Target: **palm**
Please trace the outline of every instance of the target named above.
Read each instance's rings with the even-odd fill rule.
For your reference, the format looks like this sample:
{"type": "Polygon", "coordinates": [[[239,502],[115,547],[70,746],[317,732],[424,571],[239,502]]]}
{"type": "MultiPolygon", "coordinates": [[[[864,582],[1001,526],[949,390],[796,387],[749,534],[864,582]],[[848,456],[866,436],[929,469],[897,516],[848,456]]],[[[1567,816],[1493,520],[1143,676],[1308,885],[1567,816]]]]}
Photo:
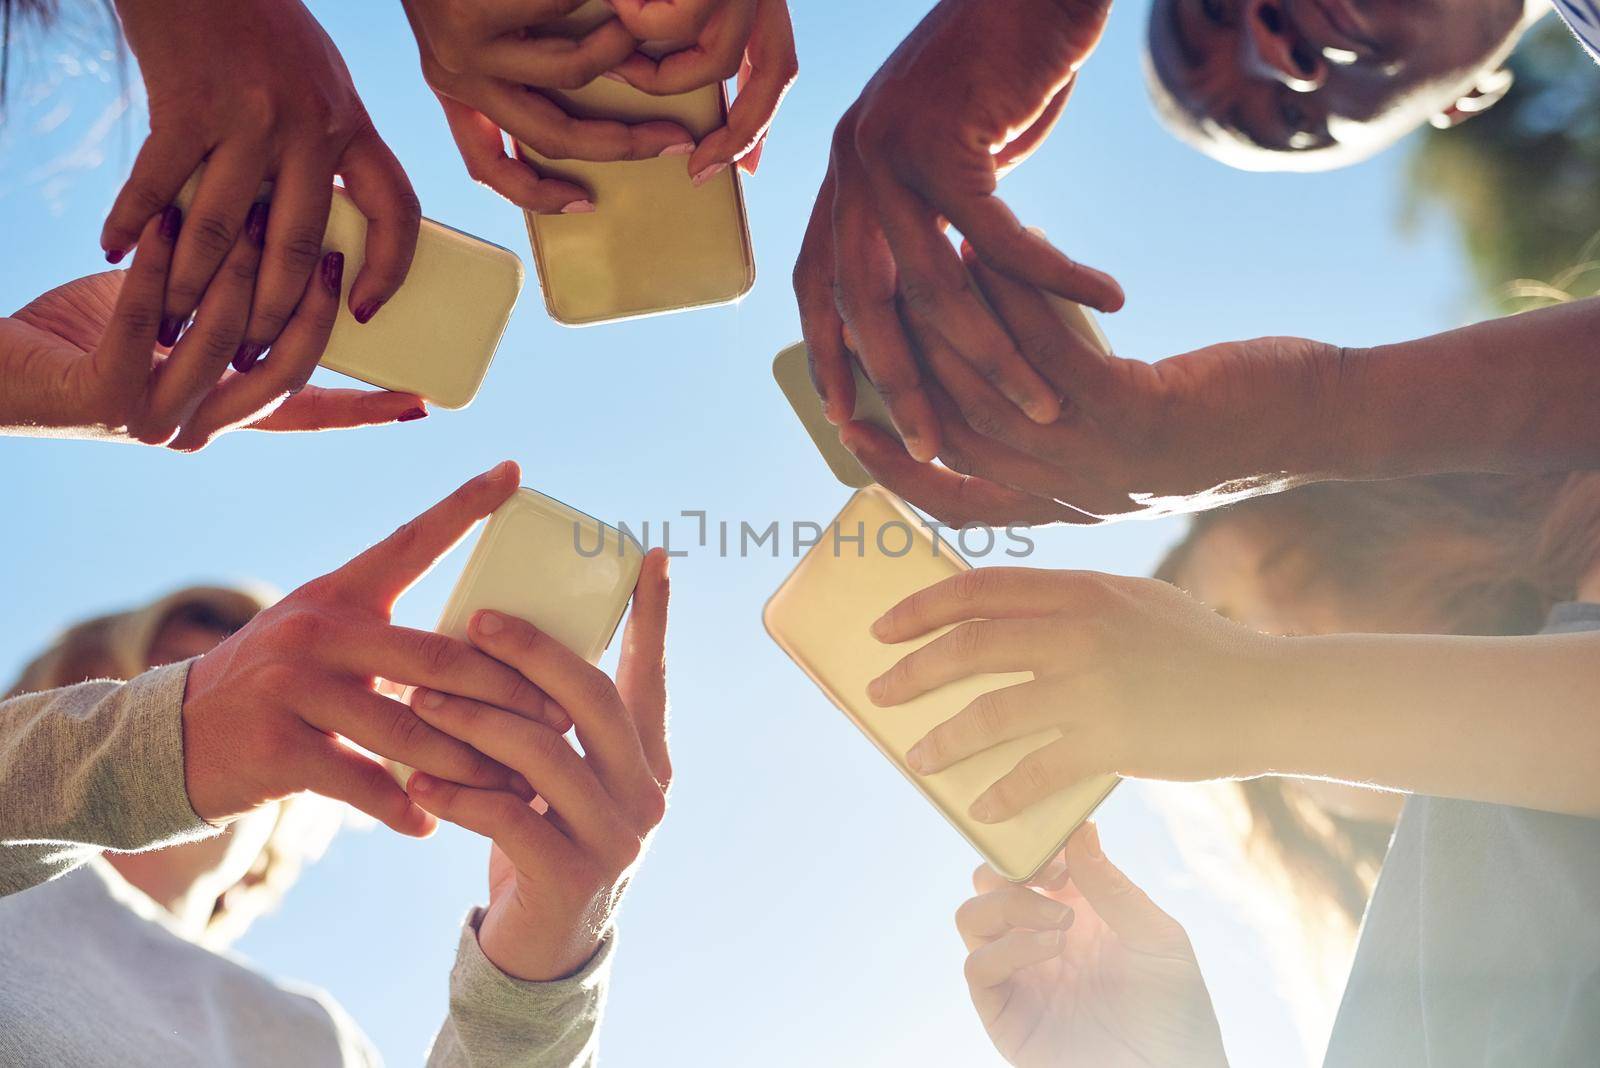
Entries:
{"type": "MultiPolygon", "coordinates": [[[[1195,1029],[1210,1019],[1197,1012],[1195,991],[1204,989],[1199,970],[1187,953],[1162,950],[1163,933],[1134,947],[1113,932],[1072,886],[1048,895],[1072,906],[1076,916],[1059,955],[1016,975],[1011,995],[997,1017],[987,1024],[990,1035],[1007,1060],[1021,1068],[1059,1068],[1074,1065],[1109,1067],[1180,1063],[1195,1050],[1195,1029]]],[[[1174,922],[1170,936],[1183,941],[1183,931],[1174,922]]]]}
{"type": "Polygon", "coordinates": [[[99,344],[114,310],[125,276],[123,271],[110,271],[73,280],[42,295],[17,312],[13,318],[32,328],[40,337],[40,342],[53,344],[65,355],[85,356],[99,344]]]}

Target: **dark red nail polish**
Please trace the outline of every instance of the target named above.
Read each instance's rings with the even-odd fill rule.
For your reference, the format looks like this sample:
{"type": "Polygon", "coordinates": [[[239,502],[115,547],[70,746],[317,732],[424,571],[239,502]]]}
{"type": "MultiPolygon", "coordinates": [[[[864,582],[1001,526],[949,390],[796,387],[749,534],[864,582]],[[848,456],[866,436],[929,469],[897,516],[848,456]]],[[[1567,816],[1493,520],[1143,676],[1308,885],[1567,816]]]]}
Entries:
{"type": "Polygon", "coordinates": [[[176,241],[180,233],[183,216],[181,209],[174,205],[169,205],[162,213],[160,228],[160,234],[166,241],[176,241]]]}
{"type": "Polygon", "coordinates": [[[322,280],[325,287],[332,296],[339,297],[342,291],[342,278],[345,258],[342,252],[331,252],[324,259],[322,265],[322,280]]]}
{"type": "Polygon", "coordinates": [[[262,354],[266,351],[266,347],[258,344],[246,342],[240,346],[232,360],[233,369],[241,374],[248,373],[259,360],[262,354]]]}
{"type": "Polygon", "coordinates": [[[357,323],[366,324],[376,315],[383,305],[382,301],[371,300],[362,304],[353,313],[357,323]]]}
{"type": "Polygon", "coordinates": [[[157,337],[158,344],[168,348],[173,347],[179,339],[186,323],[186,317],[173,316],[171,317],[164,317],[161,321],[157,337]]]}
{"type": "Polygon", "coordinates": [[[105,258],[108,263],[114,265],[119,264],[126,256],[126,250],[122,249],[113,249],[105,251],[105,258]]]}
{"type": "Polygon", "coordinates": [[[429,413],[424,408],[411,408],[401,414],[396,418],[396,422],[408,422],[418,420],[426,417],[429,413]]]}
{"type": "Polygon", "coordinates": [[[247,216],[245,228],[247,234],[252,243],[258,248],[264,245],[266,235],[268,215],[268,205],[264,203],[254,203],[247,216]]]}

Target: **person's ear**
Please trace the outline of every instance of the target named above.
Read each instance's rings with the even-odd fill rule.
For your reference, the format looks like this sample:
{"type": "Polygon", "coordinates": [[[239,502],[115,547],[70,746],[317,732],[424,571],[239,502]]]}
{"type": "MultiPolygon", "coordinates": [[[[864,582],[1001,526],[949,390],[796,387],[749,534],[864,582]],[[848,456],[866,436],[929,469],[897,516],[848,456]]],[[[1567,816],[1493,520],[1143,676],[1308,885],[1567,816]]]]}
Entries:
{"type": "Polygon", "coordinates": [[[1430,119],[1430,124],[1437,129],[1449,129],[1488,109],[1505,96],[1514,82],[1514,76],[1509,69],[1502,67],[1483,76],[1475,87],[1450,106],[1430,119]]]}

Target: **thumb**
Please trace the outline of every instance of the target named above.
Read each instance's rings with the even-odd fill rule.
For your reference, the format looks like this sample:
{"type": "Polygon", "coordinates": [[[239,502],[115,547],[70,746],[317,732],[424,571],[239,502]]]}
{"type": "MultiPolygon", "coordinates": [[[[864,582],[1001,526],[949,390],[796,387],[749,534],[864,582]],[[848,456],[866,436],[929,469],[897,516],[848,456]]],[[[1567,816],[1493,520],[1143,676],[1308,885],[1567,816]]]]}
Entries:
{"type": "Polygon", "coordinates": [[[1160,908],[1118,868],[1106,858],[1101,848],[1097,826],[1087,821],[1069,839],[1065,852],[1065,860],[1072,882],[1103,922],[1131,950],[1161,955],[1190,954],[1187,935],[1180,924],[1160,908]]]}

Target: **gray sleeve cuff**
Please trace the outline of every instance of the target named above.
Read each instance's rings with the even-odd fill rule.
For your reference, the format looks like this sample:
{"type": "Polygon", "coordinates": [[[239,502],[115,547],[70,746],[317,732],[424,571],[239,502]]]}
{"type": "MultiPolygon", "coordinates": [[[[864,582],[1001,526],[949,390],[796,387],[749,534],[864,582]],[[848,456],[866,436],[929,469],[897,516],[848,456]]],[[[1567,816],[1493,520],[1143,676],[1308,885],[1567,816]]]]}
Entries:
{"type": "Polygon", "coordinates": [[[206,837],[218,830],[196,815],[187,796],[184,769],[182,707],[189,661],[149,671],[126,683],[101,681],[16,697],[0,704],[0,894],[12,893],[65,873],[101,850],[139,851],[206,837]]]}
{"type": "Polygon", "coordinates": [[[450,1014],[435,1043],[429,1061],[431,1068],[466,1064],[477,1068],[578,1068],[595,1064],[598,1056],[598,1026],[603,1010],[615,940],[615,930],[607,932],[593,957],[575,975],[552,982],[529,982],[506,975],[485,956],[476,938],[484,910],[474,908],[463,925],[450,984],[450,1014]]]}

